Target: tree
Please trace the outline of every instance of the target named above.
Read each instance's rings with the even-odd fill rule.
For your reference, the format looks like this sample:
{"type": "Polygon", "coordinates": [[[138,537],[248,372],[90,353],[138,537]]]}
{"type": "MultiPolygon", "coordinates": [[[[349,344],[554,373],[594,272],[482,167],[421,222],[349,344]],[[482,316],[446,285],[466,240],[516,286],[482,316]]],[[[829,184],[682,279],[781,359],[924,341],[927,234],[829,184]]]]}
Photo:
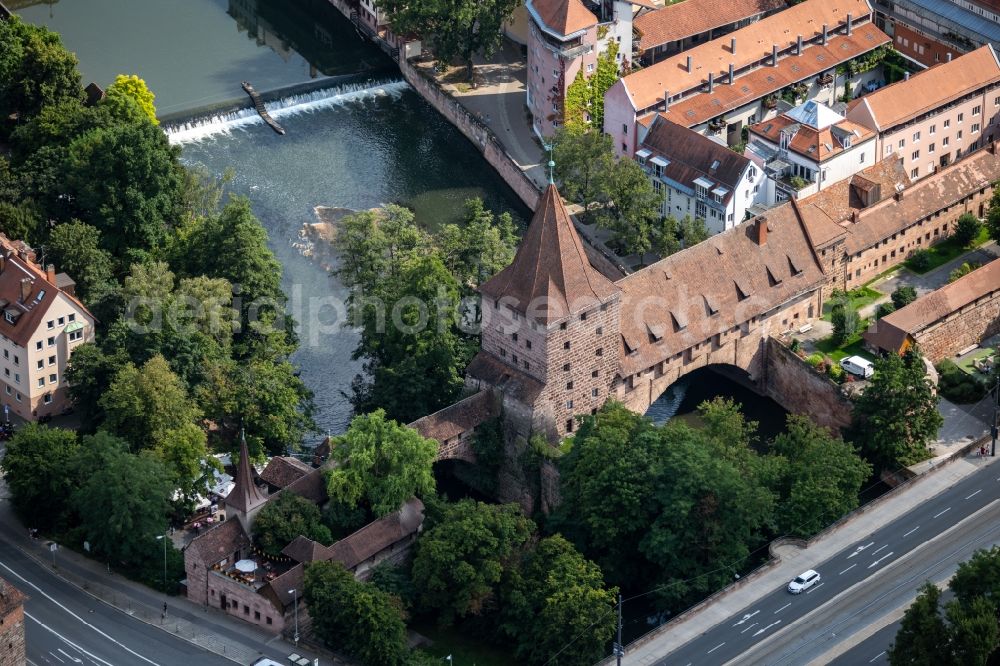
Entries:
{"type": "Polygon", "coordinates": [[[89,541],[93,549],[117,562],[133,564],[149,554],[149,542],[166,532],[169,501],[174,489],[170,474],[158,460],[148,453],[137,455],[118,452],[109,455],[101,467],[94,469],[72,497],[72,502],[79,516],[84,538],[89,541]]]}
{"type": "Polygon", "coordinates": [[[1000,243],[1000,181],[992,183],[992,195],[987,209],[986,220],[986,224],[989,236],[995,242],[1000,243]]]}
{"type": "Polygon", "coordinates": [[[98,302],[117,288],[113,275],[113,260],[110,254],[100,247],[100,232],[97,228],[76,220],[58,225],[52,231],[46,244],[47,258],[60,270],[64,271],[76,281],[76,293],[87,304],[98,302]]]}
{"type": "Polygon", "coordinates": [[[927,443],[935,438],[944,420],[937,409],[938,398],[926,377],[923,359],[917,350],[911,350],[903,356],[891,354],[875,360],[873,377],[864,392],[854,399],[853,419],[849,439],[859,446],[868,459],[881,466],[911,465],[928,457],[927,443]]]}
{"type": "Polygon", "coordinates": [[[405,662],[407,653],[406,632],[399,600],[370,584],[357,581],[340,563],[331,561],[316,561],[306,567],[304,582],[304,599],[309,609],[315,633],[327,645],[343,650],[367,666],[396,666],[405,662]]]}
{"type": "Polygon", "coordinates": [[[418,3],[406,2],[402,0],[379,0],[378,5],[389,17],[394,33],[399,34],[415,33],[433,41],[435,53],[440,63],[446,64],[458,58],[466,65],[469,81],[473,76],[473,57],[477,52],[489,57],[501,43],[501,28],[511,17],[518,4],[515,0],[460,0],[456,2],[445,2],[434,0],[418,3]]]}
{"type": "Polygon", "coordinates": [[[437,454],[437,441],[423,437],[414,429],[386,418],[384,410],[377,410],[370,414],[354,417],[346,433],[331,441],[331,459],[339,463],[327,474],[327,491],[331,499],[351,506],[363,500],[377,517],[381,517],[399,509],[402,504],[414,496],[425,496],[433,493],[435,488],[432,466],[437,454]]]}
{"type": "Polygon", "coordinates": [[[833,339],[839,343],[843,343],[857,332],[860,325],[860,321],[856,310],[849,300],[845,299],[840,302],[835,303],[832,308],[831,315],[831,321],[833,325],[833,339]]]}
{"type": "Polygon", "coordinates": [[[880,303],[877,309],[876,316],[880,319],[896,311],[896,306],[890,301],[888,302],[880,303]]]}
{"type": "Polygon", "coordinates": [[[598,217],[598,223],[614,232],[617,239],[623,246],[624,253],[643,255],[651,248],[651,224],[661,216],[661,207],[664,195],[655,191],[648,176],[640,165],[630,159],[622,159],[617,161],[607,175],[605,189],[611,208],[606,207],[598,217]]]}
{"type": "Polygon", "coordinates": [[[975,598],[980,596],[986,598],[1000,608],[1000,546],[995,546],[989,549],[977,550],[970,559],[959,564],[957,571],[948,586],[954,591],[959,601],[968,604],[975,598]]]}
{"type": "Polygon", "coordinates": [[[616,621],[614,613],[616,589],[606,589],[600,568],[586,559],[563,537],[556,535],[543,540],[525,556],[523,564],[510,575],[511,581],[506,586],[501,615],[501,630],[515,642],[515,654],[523,664],[576,664],[595,663],[605,656],[605,646],[613,637],[616,621]]]}
{"type": "Polygon", "coordinates": [[[560,128],[552,139],[556,178],[560,181],[562,195],[568,199],[584,206],[583,218],[589,219],[590,208],[595,204],[600,205],[606,201],[605,190],[605,180],[615,165],[612,138],[602,132],[583,132],[575,131],[570,128],[560,128]]]}
{"type": "Polygon", "coordinates": [[[303,497],[284,491],[267,503],[257,515],[253,525],[254,538],[258,547],[270,556],[279,556],[282,550],[297,537],[301,535],[324,545],[331,545],[333,540],[329,530],[322,522],[320,512],[316,505],[303,497]]]}
{"type": "Polygon", "coordinates": [[[222,471],[222,466],[215,458],[208,455],[206,434],[202,428],[193,423],[186,423],[177,428],[166,431],[161,440],[152,451],[171,474],[171,478],[183,498],[191,501],[199,494],[207,494],[213,471],[222,471]]]}
{"type": "Polygon", "coordinates": [[[914,665],[936,666],[950,663],[948,628],[939,611],[939,602],[941,591],[929,581],[922,588],[916,599],[904,614],[894,642],[887,652],[891,666],[905,666],[914,665]]]}
{"type": "Polygon", "coordinates": [[[954,237],[959,244],[963,247],[967,247],[978,237],[983,225],[977,217],[973,213],[965,212],[957,220],[954,232],[954,237]]]}
{"type": "Polygon", "coordinates": [[[891,293],[891,299],[896,309],[900,309],[917,299],[917,294],[915,288],[908,285],[898,287],[891,293]]]}
{"type": "Polygon", "coordinates": [[[175,219],[180,209],[182,193],[182,169],[177,160],[179,150],[169,145],[165,134],[150,122],[111,125],[91,130],[77,137],[69,146],[63,169],[65,191],[71,198],[78,217],[97,227],[101,232],[102,245],[119,261],[119,269],[141,260],[165,241],[167,225],[175,219]]]}
{"type": "Polygon", "coordinates": [[[64,48],[58,34],[45,28],[23,22],[16,16],[12,16],[0,21],[0,119],[17,113],[20,119],[26,119],[35,115],[44,107],[66,99],[81,100],[83,95],[75,55],[64,48]]]}
{"type": "Polygon", "coordinates": [[[120,104],[121,97],[126,97],[134,102],[153,125],[159,125],[156,115],[156,109],[154,104],[155,96],[148,88],[144,80],[136,75],[117,75],[113,84],[106,91],[106,103],[113,105],[120,104]]]}
{"type": "Polygon", "coordinates": [[[561,532],[590,558],[596,561],[609,580],[620,585],[652,578],[656,571],[648,565],[637,564],[635,556],[639,544],[656,515],[654,492],[657,482],[657,463],[663,442],[649,420],[630,411],[618,402],[609,402],[593,418],[585,419],[573,439],[569,453],[558,460],[561,502],[547,521],[548,532],[561,532]]]}
{"type": "Polygon", "coordinates": [[[446,225],[436,237],[436,243],[440,250],[442,260],[449,272],[455,277],[466,293],[510,264],[516,251],[518,238],[511,215],[505,212],[496,219],[491,211],[486,209],[481,199],[475,198],[465,201],[465,221],[463,225],[446,225]]]}
{"type": "Polygon", "coordinates": [[[104,420],[105,415],[101,400],[103,394],[120,368],[129,361],[122,353],[107,355],[95,343],[86,343],[76,347],[67,365],[66,376],[69,386],[69,393],[80,416],[83,430],[89,432],[95,430],[104,420]]]}
{"type": "Polygon", "coordinates": [[[975,262],[963,262],[960,266],[952,270],[949,274],[948,282],[951,283],[967,275],[981,266],[975,262]]]}
{"type": "Polygon", "coordinates": [[[168,433],[184,427],[200,417],[200,412],[188,395],[184,386],[162,356],[154,356],[139,369],[130,362],[118,371],[98,403],[106,412],[105,426],[112,432],[128,441],[133,451],[161,446],[166,443],[168,433]]]}
{"type": "Polygon", "coordinates": [[[440,522],[427,529],[417,542],[412,569],[413,583],[418,591],[420,606],[435,612],[441,624],[450,625],[456,617],[480,615],[496,607],[498,586],[508,562],[526,545],[534,530],[534,524],[525,517],[517,505],[489,505],[467,499],[447,506],[440,522]]]}
{"type": "Polygon", "coordinates": [[[871,466],[858,456],[853,445],[845,442],[811,421],[807,416],[790,414],[787,419],[785,431],[777,436],[771,443],[771,452],[787,461],[787,468],[780,485],[780,498],[777,513],[777,528],[781,533],[807,537],[817,532],[834,520],[856,508],[859,502],[858,494],[863,484],[871,474],[871,466]]]}
{"type": "Polygon", "coordinates": [[[65,504],[75,487],[74,469],[71,462],[79,449],[76,432],[29,423],[17,431],[13,438],[8,442],[2,462],[2,469],[11,494],[12,503],[24,522],[33,527],[47,529],[56,525],[65,511],[65,504]]]}
{"type": "Polygon", "coordinates": [[[31,245],[40,235],[41,222],[38,212],[31,203],[27,202],[16,204],[0,201],[0,232],[4,233],[9,239],[23,240],[31,245]]]}

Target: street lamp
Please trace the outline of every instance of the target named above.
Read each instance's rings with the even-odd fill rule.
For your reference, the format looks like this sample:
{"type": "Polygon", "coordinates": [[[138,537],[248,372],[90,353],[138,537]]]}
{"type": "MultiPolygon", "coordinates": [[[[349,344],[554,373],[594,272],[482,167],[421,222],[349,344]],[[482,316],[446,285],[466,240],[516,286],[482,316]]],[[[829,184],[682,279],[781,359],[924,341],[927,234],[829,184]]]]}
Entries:
{"type": "Polygon", "coordinates": [[[156,536],[157,540],[163,540],[163,579],[164,593],[167,593],[167,561],[166,557],[167,549],[166,550],[167,541],[166,534],[156,536]]]}
{"type": "Polygon", "coordinates": [[[298,646],[299,634],[298,626],[297,605],[297,590],[298,589],[294,588],[288,591],[289,593],[293,594],[294,602],[294,615],[295,631],[293,639],[296,647],[298,646]]]}

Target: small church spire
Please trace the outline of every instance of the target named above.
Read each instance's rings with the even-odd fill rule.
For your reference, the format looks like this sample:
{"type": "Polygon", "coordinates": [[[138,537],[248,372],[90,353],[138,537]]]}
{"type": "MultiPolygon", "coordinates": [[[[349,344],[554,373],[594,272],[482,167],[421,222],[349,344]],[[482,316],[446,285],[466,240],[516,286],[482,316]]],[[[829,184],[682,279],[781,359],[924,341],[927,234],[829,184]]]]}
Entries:
{"type": "Polygon", "coordinates": [[[225,497],[225,505],[237,512],[242,519],[247,519],[252,511],[262,505],[267,501],[254,481],[244,429],[241,428],[239,460],[237,464],[234,486],[231,492],[225,497]]]}

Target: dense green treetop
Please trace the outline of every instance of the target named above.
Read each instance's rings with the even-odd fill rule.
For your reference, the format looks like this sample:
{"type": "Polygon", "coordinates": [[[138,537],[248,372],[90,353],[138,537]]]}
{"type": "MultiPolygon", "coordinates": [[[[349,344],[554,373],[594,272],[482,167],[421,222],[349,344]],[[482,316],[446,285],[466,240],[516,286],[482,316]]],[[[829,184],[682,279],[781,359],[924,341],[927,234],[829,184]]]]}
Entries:
{"type": "Polygon", "coordinates": [[[256,516],[253,526],[253,534],[256,545],[271,556],[278,556],[285,547],[298,536],[302,535],[324,545],[331,545],[333,540],[328,528],[323,525],[319,508],[312,502],[291,492],[283,492],[267,503],[256,516]]]}
{"type": "Polygon", "coordinates": [[[6,451],[2,461],[2,467],[14,506],[23,519],[32,527],[46,529],[54,525],[63,511],[63,504],[74,489],[72,471],[69,467],[69,462],[77,453],[79,446],[76,435],[73,431],[53,428],[30,423],[17,430],[14,436],[6,445],[6,451]]]}
{"type": "Polygon", "coordinates": [[[363,501],[378,518],[399,509],[403,503],[413,497],[433,494],[435,487],[432,466],[437,454],[438,443],[434,440],[422,437],[417,431],[387,418],[381,409],[370,414],[357,416],[352,421],[346,433],[333,439],[331,443],[331,457],[338,465],[327,473],[327,492],[331,499],[351,506],[363,501]]]}
{"type": "Polygon", "coordinates": [[[159,125],[154,104],[155,96],[149,89],[144,80],[136,75],[118,75],[112,85],[107,88],[105,102],[110,105],[121,105],[124,97],[135,103],[152,124],[159,125]]]}
{"type": "Polygon", "coordinates": [[[83,95],[76,57],[62,46],[59,35],[44,27],[26,23],[15,16],[0,21],[0,119],[16,113],[23,120],[35,115],[44,107],[66,99],[81,100],[83,95]]]}

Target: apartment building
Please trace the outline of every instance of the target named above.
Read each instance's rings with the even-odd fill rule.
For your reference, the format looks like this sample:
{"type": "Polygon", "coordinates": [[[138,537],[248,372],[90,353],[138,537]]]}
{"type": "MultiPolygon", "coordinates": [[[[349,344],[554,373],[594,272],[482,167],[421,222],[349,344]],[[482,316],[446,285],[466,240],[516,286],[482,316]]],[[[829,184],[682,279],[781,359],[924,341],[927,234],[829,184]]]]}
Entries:
{"type": "Polygon", "coordinates": [[[77,346],[94,340],[94,317],[74,295],[75,283],[64,273],[57,274],[52,264],[43,269],[37,262],[34,251],[22,242],[11,241],[0,235],[0,384],[0,402],[21,418],[31,421],[47,415],[58,415],[70,405],[65,371],[70,357],[77,346]]]}
{"type": "Polygon", "coordinates": [[[656,117],[634,158],[647,172],[655,190],[664,196],[661,212],[664,217],[669,215],[679,220],[687,216],[703,220],[711,234],[719,233],[744,221],[749,207],[768,190],[760,169],[747,158],[734,152],[727,147],[700,134],[663,118],[656,117]]]}
{"type": "Polygon", "coordinates": [[[989,44],[973,52],[931,68],[853,101],[845,114],[848,119],[877,133],[877,159],[900,158],[909,177],[914,180],[924,177],[1000,137],[1000,62],[993,47],[989,44]]]}
{"type": "Polygon", "coordinates": [[[772,119],[764,121],[750,127],[747,154],[760,164],[768,177],[765,203],[771,205],[790,199],[806,197],[849,177],[875,163],[876,159],[876,134],[873,130],[848,120],[820,102],[809,101],[772,119]]]}
{"type": "Polygon", "coordinates": [[[723,36],[757,21],[768,15],[784,9],[787,5],[786,0],[686,0],[650,11],[646,11],[637,16],[634,21],[635,30],[639,37],[638,43],[641,52],[640,61],[645,67],[699,44],[723,36]]]}
{"type": "Polygon", "coordinates": [[[893,38],[895,49],[908,58],[928,67],[969,52],[988,44],[1000,47],[1000,2],[996,0],[876,0],[876,21],[879,27],[893,38]]]}
{"type": "Polygon", "coordinates": [[[814,100],[833,105],[847,87],[853,90],[866,81],[882,77],[879,68],[847,77],[837,73],[837,67],[889,43],[890,39],[871,22],[873,11],[867,0],[808,0],[751,24],[727,36],[707,42],[628,75],[616,82],[605,95],[605,132],[611,136],[617,153],[632,156],[653,116],[663,114],[672,121],[705,134],[717,135],[731,145],[740,144],[742,128],[776,114],[776,95],[785,89],[795,89],[803,101],[814,100]]]}

